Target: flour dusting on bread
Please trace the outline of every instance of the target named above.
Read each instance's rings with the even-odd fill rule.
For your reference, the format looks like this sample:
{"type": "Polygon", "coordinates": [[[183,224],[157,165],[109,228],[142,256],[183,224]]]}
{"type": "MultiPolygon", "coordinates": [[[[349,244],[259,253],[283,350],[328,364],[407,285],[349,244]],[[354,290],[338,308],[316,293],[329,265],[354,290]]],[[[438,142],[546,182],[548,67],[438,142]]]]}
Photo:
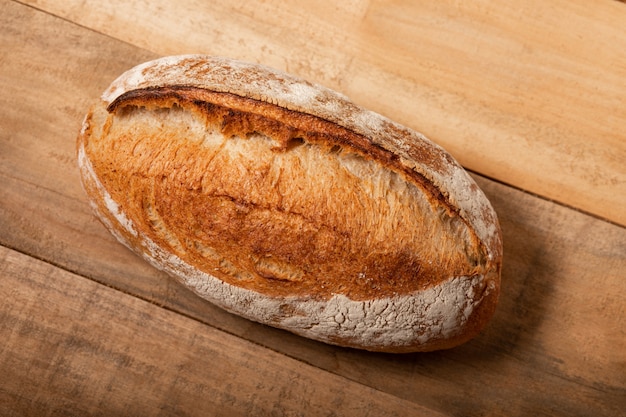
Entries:
{"type": "Polygon", "coordinates": [[[78,158],[85,189],[97,214],[116,237],[155,266],[174,276],[204,298],[235,314],[318,340],[339,345],[389,352],[423,351],[453,347],[475,336],[491,318],[498,298],[502,249],[500,231],[494,210],[473,180],[449,154],[420,134],[358,106],[339,93],[263,66],[217,57],[187,55],[159,59],[134,67],[115,80],[86,118],[78,140],[78,158]]]}

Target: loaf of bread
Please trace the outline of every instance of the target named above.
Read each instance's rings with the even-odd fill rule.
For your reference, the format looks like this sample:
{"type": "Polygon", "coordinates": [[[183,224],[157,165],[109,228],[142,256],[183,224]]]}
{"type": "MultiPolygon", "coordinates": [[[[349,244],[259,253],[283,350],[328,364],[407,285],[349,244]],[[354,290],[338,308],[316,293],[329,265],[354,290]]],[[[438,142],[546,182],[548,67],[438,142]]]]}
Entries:
{"type": "Polygon", "coordinates": [[[263,66],[210,56],[190,55],[161,58],[132,68],[114,81],[86,116],[76,145],[82,181],[95,213],[116,238],[158,268],[174,276],[204,299],[240,316],[330,344],[386,352],[428,351],[454,347],[476,336],[493,315],[499,294],[502,247],[500,228],[494,210],[475,182],[449,154],[420,134],[354,104],[342,94],[263,66]]]}

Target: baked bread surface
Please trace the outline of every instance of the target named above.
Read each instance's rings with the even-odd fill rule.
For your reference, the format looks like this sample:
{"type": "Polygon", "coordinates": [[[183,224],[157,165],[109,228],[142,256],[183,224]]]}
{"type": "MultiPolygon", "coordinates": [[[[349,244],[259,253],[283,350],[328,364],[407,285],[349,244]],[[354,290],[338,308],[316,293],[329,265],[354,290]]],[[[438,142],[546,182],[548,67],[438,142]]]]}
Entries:
{"type": "Polygon", "coordinates": [[[452,347],[477,335],[493,314],[499,293],[501,241],[497,217],[481,190],[451,156],[421,135],[359,107],[337,93],[265,67],[221,58],[195,55],[164,58],[135,67],[116,80],[87,115],[78,142],[78,158],[85,189],[102,223],[121,241],[155,265],[178,278],[205,299],[239,315],[329,343],[372,350],[396,352],[423,351],[452,347]]]}

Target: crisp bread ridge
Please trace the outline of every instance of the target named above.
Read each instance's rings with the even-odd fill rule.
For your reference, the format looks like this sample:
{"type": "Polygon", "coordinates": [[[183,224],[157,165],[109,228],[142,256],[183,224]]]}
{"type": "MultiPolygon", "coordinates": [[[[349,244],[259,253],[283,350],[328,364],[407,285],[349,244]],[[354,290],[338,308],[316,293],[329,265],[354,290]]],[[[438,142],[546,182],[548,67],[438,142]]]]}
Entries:
{"type": "Polygon", "coordinates": [[[230,93],[277,105],[295,111],[313,115],[332,122],[370,138],[377,144],[399,156],[406,165],[428,178],[459,210],[459,215],[470,223],[481,241],[485,243],[488,256],[494,259],[500,259],[502,243],[496,214],[486,197],[467,173],[448,153],[419,133],[404,127],[376,113],[355,105],[346,96],[324,87],[262,65],[244,62],[221,57],[201,55],[180,55],[164,57],[141,64],[127,71],[117,78],[103,94],[101,98],[109,105],[126,92],[138,89],[170,86],[174,85],[200,88],[218,92],[230,93]],[[384,142],[376,139],[384,137],[384,142]]]}
{"type": "MultiPolygon", "coordinates": [[[[398,126],[376,114],[358,108],[342,96],[325,89],[255,65],[234,62],[220,58],[187,56],[166,59],[143,65],[125,74],[117,80],[103,97],[107,106],[132,88],[155,88],[154,78],[164,85],[194,84],[199,88],[208,88],[207,84],[216,83],[216,89],[257,97],[272,103],[319,117],[336,118],[344,128],[353,125],[354,130],[376,139],[382,134],[398,137],[378,144],[401,155],[406,164],[424,172],[429,179],[441,180],[437,185],[451,202],[459,205],[458,213],[470,223],[486,248],[486,255],[496,266],[488,271],[488,279],[482,275],[450,277],[423,291],[365,300],[353,300],[340,293],[324,301],[308,297],[272,297],[229,284],[187,263],[141,234],[100,182],[81,142],[78,151],[83,181],[90,194],[98,193],[100,203],[94,203],[94,208],[105,224],[120,241],[137,250],[137,244],[128,241],[128,235],[141,241],[140,253],[154,265],[176,276],[200,295],[225,309],[253,320],[283,328],[314,339],[346,346],[396,352],[439,349],[453,346],[466,340],[478,332],[495,307],[494,293],[498,293],[501,246],[497,221],[489,203],[462,168],[439,148],[418,134],[398,126]],[[256,93],[249,91],[255,83],[244,82],[244,86],[217,83],[198,75],[208,67],[229,68],[255,74],[259,79],[256,93]],[[435,164],[415,161],[415,142],[400,138],[407,131],[410,138],[430,149],[429,160],[433,153],[441,159],[435,164]],[[262,85],[263,78],[284,77],[274,86],[262,85]],[[164,68],[171,65],[174,73],[183,71],[184,75],[163,73],[164,68]],[[196,61],[194,65],[183,64],[196,61]]],[[[87,127],[80,134],[89,133],[87,127]]]]}

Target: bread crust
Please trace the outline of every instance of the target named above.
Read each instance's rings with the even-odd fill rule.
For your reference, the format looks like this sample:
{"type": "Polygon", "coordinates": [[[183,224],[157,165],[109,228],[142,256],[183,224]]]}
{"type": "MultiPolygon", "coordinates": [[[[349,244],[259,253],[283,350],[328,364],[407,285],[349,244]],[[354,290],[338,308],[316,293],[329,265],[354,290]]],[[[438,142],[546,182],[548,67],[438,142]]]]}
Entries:
{"type": "Polygon", "coordinates": [[[496,213],[474,181],[448,153],[421,135],[362,108],[336,92],[262,66],[217,57],[190,55],[163,58],[137,66],[115,80],[86,118],[78,140],[78,159],[84,187],[98,216],[119,240],[161,269],[180,279],[200,296],[238,315],[332,344],[386,352],[426,351],[453,347],[474,337],[492,317],[499,293],[502,244],[496,213]],[[222,156],[226,145],[238,141],[242,155],[265,155],[273,164],[222,156]],[[376,202],[382,198],[359,191],[366,187],[384,188],[385,201],[382,206],[376,202]],[[244,182],[232,170],[241,163],[245,166],[244,182]],[[432,242],[418,236],[413,228],[430,233],[432,242]],[[384,178],[378,182],[364,178],[363,171],[384,178]],[[135,152],[140,148],[160,150],[144,156],[135,152]],[[394,216],[377,213],[394,206],[394,216]],[[206,144],[218,135],[219,146],[206,144]],[[309,191],[300,195],[297,190],[307,185],[309,191]],[[357,200],[367,209],[354,207],[357,200]],[[282,176],[272,174],[279,166],[282,176]],[[286,179],[285,171],[297,178],[286,179]]]}

